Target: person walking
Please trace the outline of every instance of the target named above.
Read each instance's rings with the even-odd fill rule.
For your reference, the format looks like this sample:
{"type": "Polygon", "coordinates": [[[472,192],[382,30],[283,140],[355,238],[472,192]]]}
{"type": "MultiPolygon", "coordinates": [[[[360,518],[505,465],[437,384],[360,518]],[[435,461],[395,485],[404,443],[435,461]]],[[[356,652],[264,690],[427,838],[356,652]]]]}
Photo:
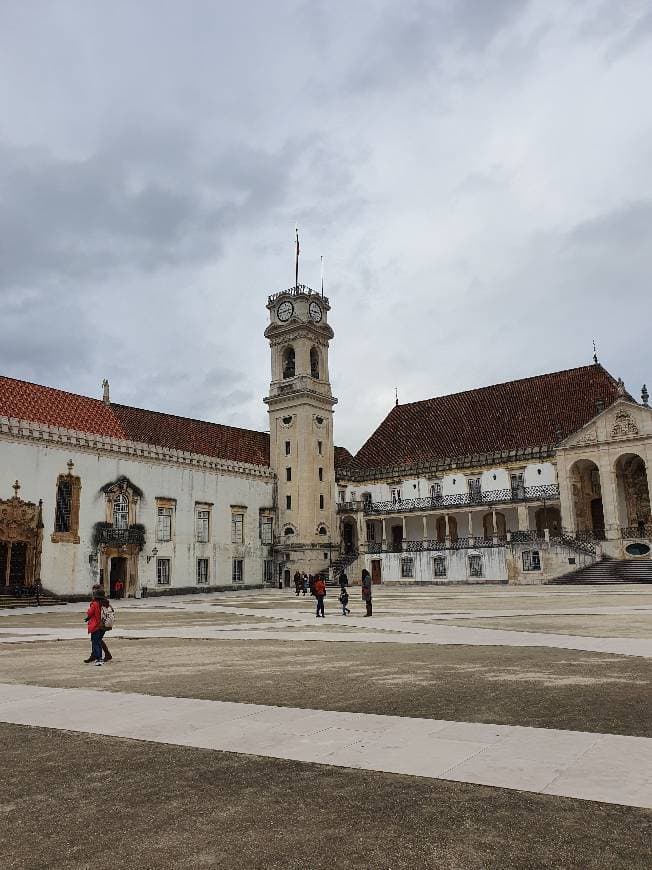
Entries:
{"type": "Polygon", "coordinates": [[[113,608],[107,598],[103,588],[99,583],[93,586],[93,597],[85,619],[91,639],[91,655],[83,662],[99,665],[112,660],[112,655],[104,640],[106,630],[102,620],[102,609],[107,608],[113,613],[113,608]]]}
{"type": "Polygon", "coordinates": [[[372,617],[372,583],[371,576],[367,570],[363,568],[361,581],[362,587],[362,599],[365,601],[366,609],[365,617],[372,617]]]}
{"type": "Polygon", "coordinates": [[[318,576],[313,583],[313,593],[317,600],[316,617],[320,617],[325,618],[324,607],[324,599],[326,595],[326,586],[324,580],[318,576]]]}
{"type": "Polygon", "coordinates": [[[349,582],[348,577],[345,571],[341,571],[343,572],[339,575],[339,584],[342,589],[346,588],[348,586],[349,582]]]}
{"type": "Polygon", "coordinates": [[[35,596],[36,600],[36,605],[40,607],[40,598],[43,592],[42,585],[40,579],[37,579],[33,586],[33,592],[35,596]]]}
{"type": "Polygon", "coordinates": [[[302,590],[304,598],[307,593],[308,589],[308,576],[305,571],[302,576],[302,590]]]}
{"type": "Polygon", "coordinates": [[[303,584],[301,573],[297,570],[295,573],[293,578],[295,587],[295,593],[298,598],[303,584]]]}
{"type": "Polygon", "coordinates": [[[349,597],[347,589],[343,586],[340,593],[339,600],[342,606],[342,615],[347,615],[351,612],[348,607],[349,597]]]}

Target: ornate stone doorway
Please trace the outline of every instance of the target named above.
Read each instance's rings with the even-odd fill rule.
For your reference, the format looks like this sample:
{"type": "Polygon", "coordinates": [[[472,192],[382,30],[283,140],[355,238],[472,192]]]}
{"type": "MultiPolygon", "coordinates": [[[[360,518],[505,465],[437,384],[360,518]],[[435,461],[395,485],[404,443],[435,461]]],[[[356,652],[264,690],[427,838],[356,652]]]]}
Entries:
{"type": "Polygon", "coordinates": [[[13,486],[14,497],[0,502],[0,587],[23,586],[31,586],[40,576],[42,537],[42,501],[37,504],[19,499],[20,484],[17,480],[13,486]]]}

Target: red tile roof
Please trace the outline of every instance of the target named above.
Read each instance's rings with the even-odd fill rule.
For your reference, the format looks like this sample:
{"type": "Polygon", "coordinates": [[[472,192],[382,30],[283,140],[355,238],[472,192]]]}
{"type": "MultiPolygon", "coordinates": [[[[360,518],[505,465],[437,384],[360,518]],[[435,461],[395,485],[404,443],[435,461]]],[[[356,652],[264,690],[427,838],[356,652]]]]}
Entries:
{"type": "Polygon", "coordinates": [[[346,448],[335,446],[334,449],[334,465],[336,470],[347,468],[353,461],[353,456],[346,448]]]}
{"type": "Polygon", "coordinates": [[[601,400],[606,408],[619,396],[617,383],[602,366],[597,364],[518,380],[394,407],[385,419],[354,457],[352,468],[359,470],[435,463],[458,457],[556,444],[561,439],[578,430],[598,413],[597,401],[601,400]]]}
{"type": "Polygon", "coordinates": [[[269,434],[111,403],[107,405],[102,401],[10,378],[0,376],[0,415],[81,431],[86,433],[134,441],[171,449],[191,452],[227,460],[269,466],[269,434]]]}

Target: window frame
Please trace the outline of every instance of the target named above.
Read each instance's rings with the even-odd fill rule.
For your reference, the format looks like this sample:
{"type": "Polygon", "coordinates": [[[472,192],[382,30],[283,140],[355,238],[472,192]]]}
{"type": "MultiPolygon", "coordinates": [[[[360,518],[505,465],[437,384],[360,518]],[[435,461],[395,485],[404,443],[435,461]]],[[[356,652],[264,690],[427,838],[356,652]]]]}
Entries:
{"type": "Polygon", "coordinates": [[[232,584],[236,584],[236,585],[244,583],[244,558],[232,558],[232,584]]]}
{"type": "Polygon", "coordinates": [[[536,549],[524,550],[522,553],[523,572],[536,572],[542,570],[541,563],[540,550],[536,549]]]}
{"type": "Polygon", "coordinates": [[[123,492],[117,494],[114,498],[111,507],[112,526],[116,530],[127,530],[129,527],[129,519],[130,501],[128,495],[123,492]],[[117,516],[123,518],[120,525],[116,521],[117,516]],[[124,510],[116,510],[118,505],[124,506],[124,510]]]}
{"type": "Polygon", "coordinates": [[[196,561],[196,585],[210,585],[210,560],[205,557],[199,557],[196,561]],[[200,570],[201,566],[205,566],[205,574],[204,579],[201,579],[202,571],[200,570]]]}
{"type": "Polygon", "coordinates": [[[260,520],[260,528],[259,532],[260,540],[263,545],[269,545],[273,544],[273,523],[274,519],[273,516],[266,514],[262,514],[260,520]],[[266,536],[264,533],[264,528],[269,528],[269,540],[266,540],[266,536]]]}
{"type": "Polygon", "coordinates": [[[211,511],[210,507],[204,506],[197,506],[195,512],[195,539],[196,543],[210,543],[211,529],[211,511]],[[205,521],[205,538],[200,536],[200,521],[205,521]]]}
{"type": "Polygon", "coordinates": [[[157,512],[156,535],[156,541],[159,543],[171,542],[173,538],[173,522],[174,508],[168,505],[157,505],[157,512]],[[163,537],[161,531],[161,518],[167,517],[169,521],[169,526],[168,537],[163,537]]]}
{"type": "Polygon", "coordinates": [[[405,556],[401,558],[401,579],[414,579],[414,557],[405,557],[405,556]]]}
{"type": "Polygon", "coordinates": [[[157,586],[171,586],[171,562],[170,558],[165,557],[157,558],[156,567],[156,576],[157,586]],[[167,575],[165,580],[161,580],[162,575],[167,575]]]}
{"type": "Polygon", "coordinates": [[[244,535],[245,515],[243,511],[238,511],[232,510],[231,515],[231,544],[241,545],[244,544],[244,535]]]}
{"type": "Polygon", "coordinates": [[[468,577],[483,578],[484,576],[484,562],[482,554],[469,554],[467,558],[468,573],[468,577]],[[479,572],[473,569],[473,565],[477,565],[479,568],[479,572]]]}
{"type": "Polygon", "coordinates": [[[448,567],[447,558],[441,555],[433,556],[432,562],[433,570],[433,579],[435,579],[448,576],[448,567]],[[437,570],[437,565],[443,565],[443,572],[437,570]]]}

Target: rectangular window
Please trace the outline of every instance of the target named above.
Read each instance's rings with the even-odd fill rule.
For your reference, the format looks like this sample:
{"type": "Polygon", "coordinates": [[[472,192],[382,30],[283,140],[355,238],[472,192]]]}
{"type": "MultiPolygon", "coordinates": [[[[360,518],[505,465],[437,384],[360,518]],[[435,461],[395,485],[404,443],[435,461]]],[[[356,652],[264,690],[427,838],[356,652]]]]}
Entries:
{"type": "Polygon", "coordinates": [[[232,582],[238,584],[243,582],[243,559],[233,559],[232,564],[232,582]]]}
{"type": "Polygon", "coordinates": [[[323,446],[322,441],[318,441],[317,443],[318,449],[318,454],[321,455],[322,455],[322,450],[323,446]]]}
{"type": "Polygon", "coordinates": [[[157,560],[157,585],[170,585],[170,560],[162,558],[157,560]]]}
{"type": "Polygon", "coordinates": [[[392,488],[390,492],[391,497],[391,501],[395,503],[400,501],[401,499],[401,492],[400,488],[392,488]]]}
{"type": "Polygon", "coordinates": [[[414,558],[401,558],[401,578],[414,578],[414,558]]]}
{"type": "Polygon", "coordinates": [[[523,551],[522,557],[523,559],[523,571],[541,571],[540,554],[538,550],[533,550],[531,551],[523,551]]]}
{"type": "Polygon", "coordinates": [[[430,488],[430,497],[435,500],[438,500],[442,498],[442,485],[440,481],[436,481],[431,483],[430,488]]]}
{"type": "Polygon", "coordinates": [[[210,539],[210,510],[206,509],[199,509],[196,513],[196,541],[200,543],[207,543],[210,539]]]}
{"type": "Polygon", "coordinates": [[[209,580],[209,560],[206,558],[201,558],[197,560],[197,584],[208,584],[209,580]]]}
{"type": "Polygon", "coordinates": [[[366,538],[368,542],[375,542],[375,528],[374,523],[370,522],[366,522],[366,538]]]}
{"type": "Polygon", "coordinates": [[[287,467],[286,470],[286,481],[289,482],[292,480],[292,471],[291,467],[287,467]]]}
{"type": "Polygon", "coordinates": [[[263,560],[263,583],[269,584],[273,582],[274,576],[274,564],[273,560],[263,560]]]}
{"type": "Polygon", "coordinates": [[[472,478],[467,480],[468,491],[469,495],[471,501],[479,501],[482,499],[481,480],[480,478],[472,478]]]}
{"type": "Polygon", "coordinates": [[[511,473],[510,478],[512,498],[517,499],[522,499],[525,497],[524,474],[523,472],[514,472],[516,473],[511,473]]]}
{"type": "Polygon", "coordinates": [[[340,489],[338,493],[340,503],[344,503],[346,500],[346,490],[344,489],[340,489]]]}
{"type": "Polygon", "coordinates": [[[321,467],[319,467],[318,472],[318,477],[320,482],[323,481],[323,468],[321,467]]]}
{"type": "Polygon", "coordinates": [[[240,544],[244,543],[244,528],[243,530],[244,515],[240,513],[233,513],[231,520],[231,542],[234,544],[240,544]]]}
{"type": "Polygon", "coordinates": [[[157,541],[162,542],[170,541],[172,537],[172,508],[166,507],[158,507],[157,528],[157,541]]]}
{"type": "Polygon", "coordinates": [[[261,520],[260,528],[261,544],[272,544],[273,540],[273,518],[269,516],[263,516],[261,520]]]}
{"type": "Polygon", "coordinates": [[[286,495],[286,509],[291,511],[292,507],[292,502],[291,495],[286,495]]]}
{"type": "Polygon", "coordinates": [[[291,451],[291,442],[289,441],[285,441],[285,454],[286,456],[290,455],[291,451]]]}
{"type": "Polygon", "coordinates": [[[324,508],[324,495],[322,494],[320,494],[319,499],[319,504],[320,510],[323,510],[324,508]]]}
{"type": "Polygon", "coordinates": [[[442,556],[437,556],[433,558],[433,578],[447,577],[447,566],[446,557],[442,556]]]}
{"type": "Polygon", "coordinates": [[[72,488],[70,479],[63,478],[59,480],[56,495],[55,526],[54,533],[66,533],[70,531],[70,521],[72,502],[72,488]]]}
{"type": "Polygon", "coordinates": [[[483,571],[482,556],[478,554],[473,554],[468,556],[469,570],[469,576],[472,577],[478,577],[478,578],[483,576],[483,571]]]}

